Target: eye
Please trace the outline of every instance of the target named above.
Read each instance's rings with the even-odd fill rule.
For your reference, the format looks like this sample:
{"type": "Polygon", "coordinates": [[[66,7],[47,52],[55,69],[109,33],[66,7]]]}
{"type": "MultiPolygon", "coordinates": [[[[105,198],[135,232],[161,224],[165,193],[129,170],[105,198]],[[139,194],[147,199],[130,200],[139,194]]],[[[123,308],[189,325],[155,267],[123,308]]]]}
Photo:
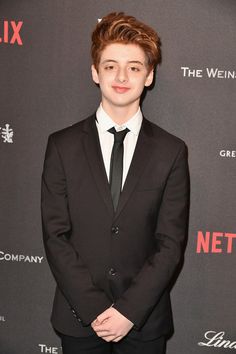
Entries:
{"type": "Polygon", "coordinates": [[[130,71],[137,72],[141,71],[140,70],[140,68],[136,66],[132,66],[131,68],[130,66],[130,71]]]}
{"type": "Polygon", "coordinates": [[[115,68],[115,66],[113,65],[106,65],[104,68],[105,70],[110,71],[114,70],[115,68]]]}

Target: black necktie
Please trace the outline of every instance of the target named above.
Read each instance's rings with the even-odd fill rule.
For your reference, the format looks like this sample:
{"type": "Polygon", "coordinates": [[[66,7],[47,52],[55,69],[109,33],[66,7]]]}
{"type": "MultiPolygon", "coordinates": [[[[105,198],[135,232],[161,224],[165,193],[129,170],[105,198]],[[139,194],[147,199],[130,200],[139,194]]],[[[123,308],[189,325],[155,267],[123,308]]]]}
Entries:
{"type": "Polygon", "coordinates": [[[122,185],[123,165],[123,142],[126,135],[129,130],[128,128],[125,129],[121,131],[117,132],[114,127],[108,130],[108,131],[113,134],[114,134],[114,142],[112,151],[111,155],[110,168],[110,176],[109,180],[111,192],[114,208],[114,210],[116,210],[118,203],[122,185]]]}

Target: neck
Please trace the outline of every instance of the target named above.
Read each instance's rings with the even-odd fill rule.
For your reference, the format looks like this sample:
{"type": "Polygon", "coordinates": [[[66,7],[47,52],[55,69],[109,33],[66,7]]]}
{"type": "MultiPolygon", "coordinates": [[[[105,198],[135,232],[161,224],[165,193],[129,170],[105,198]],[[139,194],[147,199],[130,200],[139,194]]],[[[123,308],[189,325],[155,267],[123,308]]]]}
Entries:
{"type": "Polygon", "coordinates": [[[122,125],[132,118],[137,112],[139,107],[139,102],[133,102],[136,104],[132,104],[134,105],[128,107],[116,106],[115,107],[102,101],[102,106],[104,110],[116,124],[121,125],[122,125]]]}

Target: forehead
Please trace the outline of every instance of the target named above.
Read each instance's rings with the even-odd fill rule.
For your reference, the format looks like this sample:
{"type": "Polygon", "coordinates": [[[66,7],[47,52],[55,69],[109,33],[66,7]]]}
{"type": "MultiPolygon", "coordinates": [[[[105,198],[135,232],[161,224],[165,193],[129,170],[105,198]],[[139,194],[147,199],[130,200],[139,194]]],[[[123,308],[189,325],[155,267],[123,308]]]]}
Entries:
{"type": "Polygon", "coordinates": [[[114,60],[118,62],[141,61],[139,62],[145,63],[146,59],[145,53],[141,47],[135,44],[112,43],[112,44],[107,45],[103,51],[101,52],[101,56],[100,60],[101,64],[104,60],[114,60]]]}

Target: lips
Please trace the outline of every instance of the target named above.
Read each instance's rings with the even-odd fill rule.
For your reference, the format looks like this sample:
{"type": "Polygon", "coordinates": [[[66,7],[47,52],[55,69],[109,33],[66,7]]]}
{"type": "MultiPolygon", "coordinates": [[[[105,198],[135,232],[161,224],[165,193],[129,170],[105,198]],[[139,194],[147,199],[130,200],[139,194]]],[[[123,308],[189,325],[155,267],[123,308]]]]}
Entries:
{"type": "Polygon", "coordinates": [[[113,89],[118,93],[123,93],[127,92],[130,88],[121,86],[112,86],[113,89]]]}

